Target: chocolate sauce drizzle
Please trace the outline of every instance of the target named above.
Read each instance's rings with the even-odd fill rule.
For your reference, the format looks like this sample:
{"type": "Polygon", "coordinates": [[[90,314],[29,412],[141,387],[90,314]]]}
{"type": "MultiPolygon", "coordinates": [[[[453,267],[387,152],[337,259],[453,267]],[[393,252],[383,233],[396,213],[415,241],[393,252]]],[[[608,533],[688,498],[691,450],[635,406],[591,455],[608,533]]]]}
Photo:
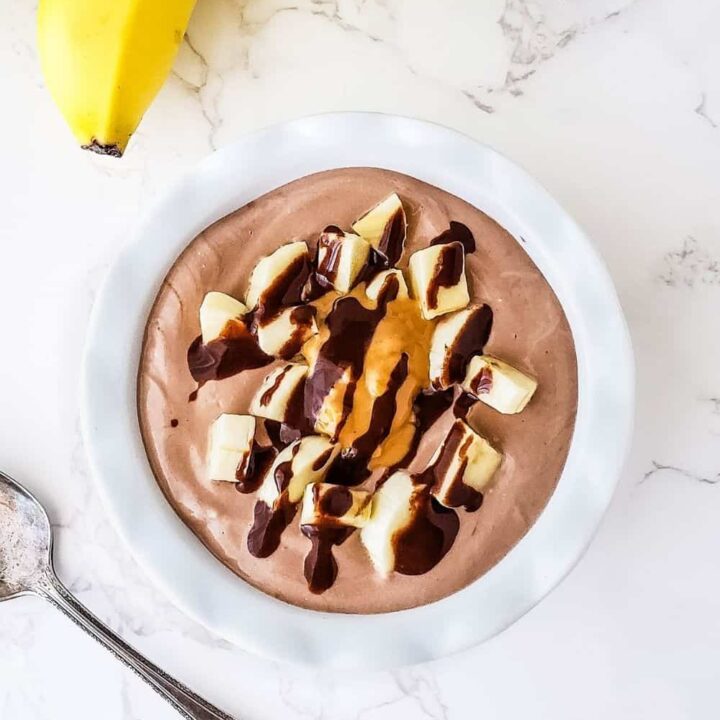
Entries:
{"type": "Polygon", "coordinates": [[[393,471],[407,466],[415,456],[421,440],[428,429],[453,405],[454,391],[452,387],[445,390],[424,391],[417,395],[413,403],[413,410],[415,431],[407,452],[403,458],[390,469],[393,471]]]}
{"type": "Polygon", "coordinates": [[[274,318],[283,308],[298,305],[302,302],[302,294],[303,288],[308,279],[311,269],[308,257],[304,254],[295,258],[287,266],[262,293],[258,301],[257,307],[253,311],[253,322],[257,324],[263,324],[274,318]]]}
{"type": "Polygon", "coordinates": [[[336,281],[342,246],[342,240],[344,233],[339,227],[330,225],[319,236],[312,268],[306,285],[303,291],[303,300],[307,302],[317,299],[327,292],[332,290],[336,281]]]}
{"type": "Polygon", "coordinates": [[[386,390],[380,396],[376,398],[373,404],[368,430],[354,441],[352,446],[357,452],[359,456],[369,459],[376,449],[388,435],[397,409],[397,393],[407,378],[409,371],[409,358],[407,354],[403,353],[391,373],[386,390]]]}
{"type": "Polygon", "coordinates": [[[378,242],[377,250],[385,259],[384,263],[386,268],[395,266],[400,259],[403,253],[406,237],[406,218],[404,209],[400,206],[386,224],[382,235],[378,242]]]}
{"type": "Polygon", "coordinates": [[[322,513],[328,516],[339,518],[346,514],[351,508],[353,504],[353,499],[352,492],[345,487],[341,486],[333,487],[329,488],[318,501],[319,489],[316,484],[313,489],[315,503],[318,504],[322,513]]]}
{"type": "MultiPolygon", "coordinates": [[[[461,482],[455,483],[445,497],[445,502],[452,507],[462,507],[468,512],[475,512],[481,507],[483,500],[483,494],[467,485],[461,482]]],[[[463,472],[468,461],[465,461],[462,468],[463,472]]]]}
{"type": "Polygon", "coordinates": [[[333,448],[331,447],[324,452],[320,454],[312,464],[312,470],[316,472],[320,470],[328,461],[333,452],[333,448]]]}
{"type": "Polygon", "coordinates": [[[435,567],[451,548],[459,531],[459,517],[454,507],[463,507],[471,513],[482,505],[483,495],[461,481],[468,462],[467,454],[472,440],[465,436],[462,420],[456,420],[443,444],[436,460],[422,472],[413,476],[413,481],[422,488],[415,499],[415,514],[409,526],[395,537],[395,571],[409,575],[423,574],[435,567]],[[444,500],[449,507],[440,504],[431,494],[447,475],[456,454],[463,458],[444,500]]]}
{"type": "Polygon", "coordinates": [[[430,243],[431,246],[456,242],[460,242],[463,246],[465,254],[470,254],[475,252],[476,248],[476,243],[473,234],[469,228],[462,223],[455,221],[450,221],[449,228],[435,238],[430,243]]]}
{"type": "Polygon", "coordinates": [[[278,352],[278,356],[283,359],[290,359],[299,353],[306,338],[308,332],[312,326],[316,313],[316,308],[309,305],[299,305],[290,311],[290,320],[293,326],[292,334],[278,352]]]}
{"type": "Polygon", "coordinates": [[[249,532],[247,542],[248,550],[254,557],[265,558],[271,555],[279,546],[282,534],[296,514],[298,503],[291,503],[288,497],[287,490],[293,475],[292,467],[293,461],[300,448],[299,444],[293,448],[290,459],[278,464],[274,471],[274,479],[279,495],[272,508],[263,501],[259,499],[255,506],[253,524],[249,532]]]}
{"type": "Polygon", "coordinates": [[[484,304],[473,308],[454,343],[443,371],[443,379],[446,385],[460,382],[464,379],[469,361],[475,355],[483,354],[484,348],[487,343],[492,329],[493,317],[492,309],[488,305],[484,304]]]}
{"type": "Polygon", "coordinates": [[[275,359],[264,353],[259,347],[256,339],[241,321],[226,325],[228,334],[204,344],[201,335],[197,337],[189,347],[187,355],[188,366],[193,379],[201,386],[207,381],[224,379],[245,370],[266,366],[275,359]]]}
{"type": "Polygon", "coordinates": [[[257,501],[254,510],[254,520],[247,539],[248,550],[256,558],[266,558],[273,554],[279,546],[282,534],[292,521],[297,511],[297,505],[286,502],[281,502],[275,510],[262,501],[257,501]]]}
{"type": "MultiPolygon", "coordinates": [[[[311,270],[302,293],[302,301],[312,302],[333,289],[337,276],[344,233],[338,226],[330,225],[319,235],[311,270]]],[[[365,264],[356,277],[355,285],[361,282],[369,282],[379,273],[396,265],[403,253],[406,239],[407,223],[404,209],[401,207],[395,212],[386,225],[376,247],[371,247],[365,264]]]]}
{"type": "Polygon", "coordinates": [[[260,407],[267,407],[272,400],[272,397],[279,388],[288,372],[292,369],[292,365],[286,365],[277,374],[272,384],[261,396],[259,400],[260,407]]]}
{"type": "Polygon", "coordinates": [[[236,478],[237,482],[236,487],[238,491],[244,494],[255,492],[259,487],[265,475],[270,468],[278,453],[278,448],[272,444],[268,446],[262,446],[254,441],[248,461],[246,469],[243,469],[244,462],[239,463],[236,473],[236,478]]]}
{"type": "Polygon", "coordinates": [[[427,302],[429,308],[434,309],[438,307],[440,289],[453,287],[457,285],[464,271],[464,247],[460,242],[452,242],[443,244],[435,265],[434,272],[427,289],[427,302]]]}
{"type": "Polygon", "coordinates": [[[368,258],[365,265],[358,275],[356,283],[364,282],[369,283],[380,273],[386,270],[394,267],[383,254],[379,252],[372,246],[369,252],[368,258]]]}
{"type": "Polygon", "coordinates": [[[470,512],[476,511],[482,505],[483,494],[461,481],[467,466],[468,459],[467,455],[473,438],[466,435],[463,420],[456,420],[446,437],[435,461],[420,473],[414,476],[414,480],[432,489],[438,489],[441,483],[447,476],[452,463],[456,455],[461,458],[461,463],[454,476],[450,479],[449,490],[445,495],[444,502],[451,507],[463,507],[470,512]]]}
{"type": "Polygon", "coordinates": [[[304,575],[307,581],[309,590],[315,594],[321,594],[332,586],[337,576],[338,569],[337,564],[332,552],[333,546],[342,544],[353,532],[355,528],[332,527],[334,526],[324,527],[305,524],[300,526],[302,532],[311,542],[311,548],[304,561],[304,575]]]}
{"type": "Polygon", "coordinates": [[[481,370],[472,380],[470,384],[471,389],[476,396],[489,393],[492,389],[493,383],[493,373],[491,367],[485,365],[481,370]]]}
{"type": "Polygon", "coordinates": [[[356,282],[369,282],[382,271],[395,267],[403,254],[407,235],[407,222],[404,208],[400,207],[393,215],[386,224],[383,233],[378,242],[377,247],[371,247],[368,258],[364,267],[359,274],[356,282]]]}
{"type": "Polygon", "coordinates": [[[391,471],[406,467],[416,455],[420,442],[427,431],[445,412],[451,408],[454,416],[464,420],[478,400],[469,393],[464,392],[456,393],[455,387],[450,387],[444,390],[424,391],[417,396],[413,404],[413,412],[415,420],[415,432],[407,453],[397,464],[392,467],[391,471]]]}
{"type": "MultiPolygon", "coordinates": [[[[307,418],[304,409],[305,385],[307,380],[303,380],[295,387],[288,400],[285,412],[285,421],[281,424],[266,423],[266,428],[271,432],[276,432],[280,442],[285,445],[304,436],[313,434],[314,430],[313,424],[307,418]]],[[[280,386],[285,375],[293,366],[288,364],[278,374],[272,386],[265,391],[260,399],[260,405],[267,406],[271,401],[273,396],[280,386]]]]}
{"type": "Polygon", "coordinates": [[[459,518],[454,510],[441,506],[429,493],[430,487],[425,487],[417,499],[417,511],[410,525],[394,538],[395,560],[395,571],[407,575],[419,575],[427,572],[437,565],[452,547],[459,529],[459,518]]]}
{"type": "Polygon", "coordinates": [[[299,438],[297,431],[283,423],[273,420],[265,419],[264,426],[271,443],[276,449],[280,450],[299,438]]]}
{"type": "Polygon", "coordinates": [[[353,504],[352,493],[345,487],[331,487],[319,499],[319,488],[316,484],[313,488],[313,500],[327,520],[322,526],[305,524],[301,525],[301,531],[311,542],[311,548],[304,562],[304,574],[311,592],[319,594],[330,588],[337,577],[337,564],[332,554],[332,547],[345,541],[355,529],[333,524],[332,518],[340,518],[348,512],[353,504]]]}
{"type": "Polygon", "coordinates": [[[292,468],[293,462],[300,449],[300,445],[298,444],[291,449],[291,457],[283,462],[278,464],[274,471],[274,481],[281,500],[283,495],[288,488],[294,473],[292,468]]]}
{"type": "MultiPolygon", "coordinates": [[[[368,431],[358,438],[350,449],[339,455],[326,476],[325,482],[334,483],[339,480],[338,486],[327,492],[320,502],[320,508],[326,516],[341,517],[352,507],[352,493],[343,485],[356,485],[369,475],[367,467],[370,456],[387,435],[396,411],[397,392],[407,378],[409,370],[409,359],[407,354],[403,354],[391,373],[387,389],[374,402],[368,431]]],[[[337,564],[332,552],[333,546],[341,544],[351,533],[353,529],[327,525],[320,527],[304,525],[300,529],[311,542],[311,549],[304,561],[304,573],[310,590],[314,593],[321,593],[331,587],[337,575],[337,564]]],[[[270,554],[279,546],[280,536],[296,512],[287,509],[288,501],[284,498],[278,509],[272,514],[256,507],[254,524],[251,533],[253,540],[248,539],[248,548],[254,556],[257,552],[270,554]]],[[[284,463],[275,470],[275,479],[279,491],[283,494],[290,480],[285,478],[284,463]]],[[[312,469],[317,470],[327,463],[332,450],[328,450],[315,461],[312,469]]],[[[317,500],[318,487],[313,490],[317,500]]]]}
{"type": "Polygon", "coordinates": [[[325,482],[336,485],[345,486],[355,486],[360,484],[370,476],[372,472],[368,467],[368,459],[360,455],[354,447],[343,448],[339,454],[335,458],[327,472],[325,482]]]}
{"type": "Polygon", "coordinates": [[[477,398],[471,394],[466,392],[460,392],[458,395],[453,404],[453,413],[456,418],[465,420],[471,409],[477,402],[477,398]]]}
{"type": "Polygon", "coordinates": [[[368,467],[369,461],[376,448],[382,443],[389,433],[397,407],[397,393],[407,378],[409,371],[409,358],[404,352],[391,373],[386,391],[374,401],[368,430],[356,439],[350,447],[344,448],[336,457],[329,469],[326,478],[327,483],[344,486],[357,486],[370,476],[372,471],[368,467]]]}
{"type": "Polygon", "coordinates": [[[423,433],[453,404],[454,391],[452,387],[445,390],[431,391],[424,391],[416,397],[413,406],[417,425],[423,433]]]}
{"type": "Polygon", "coordinates": [[[362,376],[366,352],[376,328],[385,315],[388,303],[396,298],[399,290],[398,278],[392,277],[383,287],[375,308],[366,308],[357,298],[349,296],[338,299],[326,319],[329,336],[319,350],[312,374],[305,383],[304,398],[304,415],[314,423],[330,390],[341,378],[346,370],[350,369],[350,382],[343,401],[343,420],[351,411],[356,381],[362,376]]]}

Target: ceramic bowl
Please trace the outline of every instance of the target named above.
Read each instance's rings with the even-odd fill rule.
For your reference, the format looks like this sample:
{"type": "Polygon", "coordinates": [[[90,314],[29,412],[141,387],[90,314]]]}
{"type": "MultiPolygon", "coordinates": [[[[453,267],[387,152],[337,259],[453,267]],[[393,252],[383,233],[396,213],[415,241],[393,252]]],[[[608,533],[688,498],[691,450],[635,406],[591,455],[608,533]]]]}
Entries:
{"type": "Polygon", "coordinates": [[[517,620],[560,582],[584,552],[612,496],[630,437],[634,398],[633,358],[626,325],[609,274],[587,237],[562,208],[524,171],[494,150],[450,129],[418,120],[377,114],[339,113],[301,119],[256,132],[211,155],[151,209],[133,241],[120,254],[97,297],[89,329],[83,376],[83,430],[95,480],[112,520],[142,567],[180,608],[219,635],[255,653],[277,659],[328,666],[377,668],[430,660],[482,642],[517,620]],[[579,392],[576,427],[565,468],[550,501],[528,533],[496,566],[465,589],[437,602],[419,608],[378,615],[329,614],[291,606],[249,586],[216,559],[176,515],[154,479],[142,443],[136,410],[136,377],[145,322],[164,275],[187,243],[209,224],[278,186],[317,171],[354,166],[376,166],[404,173],[446,190],[479,208],[508,230],[539,267],[560,299],[574,335],[578,362],[579,392]]]}

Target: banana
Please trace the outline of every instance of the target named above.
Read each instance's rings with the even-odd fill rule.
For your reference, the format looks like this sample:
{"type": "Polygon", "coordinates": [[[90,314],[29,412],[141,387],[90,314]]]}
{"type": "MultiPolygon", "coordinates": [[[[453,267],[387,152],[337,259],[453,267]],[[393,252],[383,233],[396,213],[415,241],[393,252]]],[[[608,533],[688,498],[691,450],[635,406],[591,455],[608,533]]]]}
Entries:
{"type": "Polygon", "coordinates": [[[40,0],[38,11],[38,45],[42,70],[50,93],[81,146],[97,153],[121,157],[132,134],[169,73],[194,7],[196,0],[40,0]]]}
{"type": "Polygon", "coordinates": [[[250,464],[253,442],[256,426],[256,420],[253,416],[230,414],[220,414],[211,426],[209,434],[209,442],[207,462],[209,480],[217,481],[237,482],[246,475],[250,464]]]}
{"type": "Polygon", "coordinates": [[[372,496],[370,492],[333,484],[318,482],[307,486],[304,491],[300,524],[334,528],[345,527],[361,528],[366,524],[370,516],[372,496]]]}
{"type": "Polygon", "coordinates": [[[423,317],[428,320],[465,307],[469,301],[469,294],[465,271],[465,256],[463,244],[456,241],[445,244],[430,246],[412,254],[409,260],[409,273],[413,295],[419,302],[423,317]]]}
{"type": "Polygon", "coordinates": [[[430,464],[435,482],[432,493],[440,503],[448,507],[457,507],[465,504],[468,499],[467,488],[481,494],[489,484],[493,476],[501,464],[502,456],[487,440],[478,434],[461,419],[456,419],[445,438],[431,459],[430,464]]]}
{"type": "Polygon", "coordinates": [[[200,325],[203,343],[207,343],[222,336],[228,323],[241,323],[248,310],[242,303],[233,297],[221,292],[211,291],[205,295],[199,311],[200,325]]]}
{"type": "Polygon", "coordinates": [[[418,511],[416,499],[421,491],[421,487],[415,484],[411,475],[407,471],[399,470],[392,474],[375,492],[371,501],[370,517],[361,529],[360,538],[376,570],[385,578],[395,569],[395,536],[411,524],[418,511]]]}
{"type": "Polygon", "coordinates": [[[529,402],[537,388],[536,380],[503,361],[488,355],[473,356],[469,363],[465,378],[460,384],[465,391],[473,395],[486,404],[498,411],[505,414],[515,414],[521,412],[529,402]]]}

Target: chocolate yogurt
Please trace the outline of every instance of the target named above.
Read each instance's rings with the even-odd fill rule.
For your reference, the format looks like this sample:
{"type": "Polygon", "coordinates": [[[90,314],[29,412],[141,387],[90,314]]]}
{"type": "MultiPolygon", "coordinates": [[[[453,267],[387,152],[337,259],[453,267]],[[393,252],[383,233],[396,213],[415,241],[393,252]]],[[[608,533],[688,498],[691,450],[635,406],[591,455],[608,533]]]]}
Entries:
{"type": "MultiPolygon", "coordinates": [[[[377,168],[339,169],[304,177],[262,196],[207,228],[189,244],[165,277],[147,322],[138,378],[138,410],[142,435],[154,475],[173,508],[209,550],[246,582],[281,600],[310,609],[352,613],[379,613],[418,606],[446,597],[480,577],[520,540],[544,508],[560,477],[570,447],[577,405],[577,370],[573,338],[561,305],[546,280],[515,239],[484,213],[446,192],[404,175],[377,168]],[[395,468],[406,468],[416,479],[427,479],[422,517],[396,542],[397,570],[386,577],[374,571],[358,532],[332,525],[321,529],[299,522],[297,508],[284,508],[283,526],[264,551],[252,542],[269,542],[260,523],[280,522],[257,517],[265,511],[254,495],[276,452],[309,431],[328,388],[317,384],[317,377],[337,379],[340,369],[352,366],[357,377],[381,365],[390,345],[397,351],[386,370],[387,386],[367,408],[361,421],[350,411],[336,439],[353,451],[332,466],[324,482],[373,492],[395,468]],[[481,373],[469,393],[450,387],[415,393],[427,379],[426,353],[432,326],[418,318],[395,317],[389,308],[402,307],[390,282],[376,308],[355,300],[356,288],[339,304],[323,307],[323,295],[336,276],[334,239],[391,192],[401,197],[408,223],[405,247],[398,246],[399,220],[395,219],[383,240],[386,252],[372,254],[358,279],[360,289],[380,270],[395,265],[405,272],[412,252],[431,246],[438,248],[440,263],[429,292],[429,307],[442,301],[443,288],[454,286],[464,267],[476,330],[447,372],[458,383],[471,355],[484,353],[502,359],[537,380],[537,391],[521,414],[503,414],[476,399],[491,377],[481,373]],[[285,366],[302,347],[301,337],[290,337],[282,352],[273,357],[260,350],[247,328],[284,305],[297,306],[297,327],[305,329],[317,320],[325,339],[309,377],[316,379],[295,402],[296,421],[287,426],[259,423],[251,465],[236,484],[207,479],[208,430],[220,413],[244,414],[269,371],[285,366]],[[198,310],[207,292],[216,291],[244,299],[255,263],[287,242],[306,241],[313,257],[319,241],[327,246],[323,261],[291,275],[274,290],[275,307],[260,304],[220,342],[203,343],[199,337],[198,310]],[[430,461],[438,447],[448,450],[463,442],[463,422],[503,453],[489,490],[447,493],[446,508],[428,495],[439,469],[449,464],[447,451],[430,461]],[[377,347],[375,326],[382,321],[389,345],[377,347]],[[390,433],[379,462],[368,458],[390,433]],[[330,326],[347,326],[347,338],[330,326]]],[[[350,490],[335,490],[324,499],[330,514],[339,515],[353,504],[350,490]]],[[[360,390],[356,391],[356,406],[366,402],[360,390]]]]}

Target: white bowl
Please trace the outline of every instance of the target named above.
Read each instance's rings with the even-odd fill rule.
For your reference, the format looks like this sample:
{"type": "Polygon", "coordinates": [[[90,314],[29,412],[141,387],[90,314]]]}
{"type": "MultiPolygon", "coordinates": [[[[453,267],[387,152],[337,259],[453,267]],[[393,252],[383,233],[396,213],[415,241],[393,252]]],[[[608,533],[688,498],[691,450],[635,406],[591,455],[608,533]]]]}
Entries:
{"type": "Polygon", "coordinates": [[[96,302],[89,329],[84,368],[83,429],[94,477],[112,519],[138,561],[179,607],[213,631],[252,652],[277,659],[343,667],[383,667],[425,661],[470,647],[498,633],[527,612],[567,574],[586,548],[612,496],[630,437],[634,397],[633,357],[626,325],[610,277],[587,237],[550,196],[522,170],[495,151],[449,129],[412,119],[364,113],[339,113],[306,118],[259,131],[210,156],[151,210],[134,241],[123,251],[108,276],[96,302]],[[428,606],[380,615],[329,614],[298,608],[270,597],[248,585],[212,556],[173,511],[153,477],[141,440],[136,407],[136,377],[145,322],[164,275],[187,243],[209,224],[280,185],[317,171],[350,166],[374,166],[402,172],[448,191],[486,212],[518,239],[550,283],[562,303],[574,335],[578,362],[579,392],[576,426],[565,468],[550,501],[526,536],[490,571],[462,591],[428,606]]]}

